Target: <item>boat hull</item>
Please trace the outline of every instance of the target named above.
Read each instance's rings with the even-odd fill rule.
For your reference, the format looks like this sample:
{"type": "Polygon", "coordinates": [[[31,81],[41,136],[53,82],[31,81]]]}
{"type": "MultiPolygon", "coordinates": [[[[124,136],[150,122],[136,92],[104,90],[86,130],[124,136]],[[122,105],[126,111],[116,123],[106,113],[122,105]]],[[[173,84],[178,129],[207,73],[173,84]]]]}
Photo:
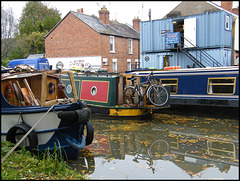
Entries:
{"type": "MultiPolygon", "coordinates": [[[[239,67],[216,67],[214,68],[199,68],[181,69],[165,71],[160,71],[156,70],[152,71],[154,75],[152,77],[158,80],[161,80],[163,84],[168,84],[171,88],[170,101],[170,105],[182,105],[205,106],[228,107],[234,108],[239,107],[239,67]],[[217,90],[219,92],[213,92],[217,90]]],[[[140,81],[145,81],[144,77],[151,71],[137,71],[127,72],[135,76],[139,76],[143,79],[140,81]]]]}
{"type": "MultiPolygon", "coordinates": [[[[34,140],[37,141],[37,148],[31,149],[33,144],[34,136],[30,134],[20,145],[25,147],[31,151],[35,152],[44,151],[48,148],[51,152],[55,149],[61,148],[64,150],[62,151],[64,158],[65,156],[69,159],[75,159],[80,149],[83,149],[86,143],[82,136],[84,132],[84,126],[86,125],[88,129],[94,129],[87,123],[79,122],[79,118],[75,119],[60,119],[58,115],[61,113],[71,113],[76,110],[80,110],[80,103],[72,103],[74,104],[56,105],[49,113],[44,116],[45,112],[51,107],[21,107],[21,112],[15,111],[19,109],[17,106],[10,108],[2,108],[1,113],[1,141],[6,140],[13,142],[18,139],[20,139],[28,130],[24,130],[20,129],[20,125],[26,125],[32,128],[41,118],[41,121],[37,124],[33,130],[34,134],[38,137],[34,140]],[[18,130],[17,132],[12,134],[10,130],[17,126],[18,130]],[[72,142],[79,145],[79,147],[73,146],[72,142]],[[18,132],[22,132],[22,134],[18,135],[18,132]]],[[[82,108],[86,115],[88,120],[91,111],[87,108],[82,108]]]]}

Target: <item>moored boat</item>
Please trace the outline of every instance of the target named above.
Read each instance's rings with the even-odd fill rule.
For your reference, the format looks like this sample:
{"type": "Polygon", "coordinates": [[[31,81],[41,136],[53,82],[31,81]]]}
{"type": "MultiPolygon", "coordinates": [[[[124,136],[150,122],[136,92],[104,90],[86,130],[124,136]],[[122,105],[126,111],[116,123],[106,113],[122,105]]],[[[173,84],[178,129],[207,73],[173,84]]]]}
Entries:
{"type": "MultiPolygon", "coordinates": [[[[134,117],[141,118],[139,117],[145,118],[146,116],[150,116],[157,110],[171,107],[168,100],[165,105],[160,106],[156,106],[150,103],[145,95],[140,105],[136,107],[132,107],[127,104],[124,100],[123,95],[125,87],[131,85],[132,83],[131,79],[133,75],[102,73],[90,73],[92,74],[84,73],[77,73],[73,75],[76,87],[78,98],[83,101],[87,103],[88,108],[91,109],[92,115],[106,116],[115,117],[134,117]]],[[[70,80],[68,76],[63,76],[62,80],[66,86],[65,92],[68,97],[73,97],[73,93],[70,85],[70,80]]]]}
{"type": "Polygon", "coordinates": [[[23,71],[15,72],[22,68],[18,65],[13,72],[1,73],[1,141],[6,140],[15,143],[27,134],[27,138],[23,140],[20,145],[33,152],[45,151],[47,149],[52,151],[61,147],[63,155],[70,159],[75,159],[79,151],[87,145],[91,144],[94,136],[94,130],[90,121],[89,121],[91,113],[90,109],[86,107],[85,103],[77,98],[75,83],[74,83],[72,71],[67,71],[59,69],[55,70],[37,71],[32,69],[25,72],[23,71]],[[71,80],[71,84],[73,91],[73,98],[68,98],[64,92],[65,86],[61,80],[61,76],[64,74],[68,74],[71,80]]]}
{"type": "MultiPolygon", "coordinates": [[[[195,68],[164,70],[153,70],[153,77],[162,83],[162,85],[166,85],[170,86],[170,102],[171,106],[180,106],[184,105],[199,106],[209,106],[220,107],[239,108],[239,66],[232,66],[230,67],[215,67],[199,68],[195,68]]],[[[145,77],[152,70],[132,70],[125,73],[131,74],[135,77],[140,77],[141,81],[145,81],[144,75],[145,77]]]]}

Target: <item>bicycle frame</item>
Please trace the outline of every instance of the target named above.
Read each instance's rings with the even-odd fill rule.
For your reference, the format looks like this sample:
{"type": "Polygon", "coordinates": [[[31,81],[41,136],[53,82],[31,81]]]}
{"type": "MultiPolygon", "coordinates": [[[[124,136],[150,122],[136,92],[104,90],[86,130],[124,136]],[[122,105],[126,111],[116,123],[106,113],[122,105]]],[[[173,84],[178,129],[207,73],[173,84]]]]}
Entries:
{"type": "Polygon", "coordinates": [[[137,86],[134,86],[136,90],[140,93],[141,99],[146,95],[148,90],[152,85],[152,83],[150,79],[150,75],[146,76],[148,77],[146,82],[143,83],[137,84],[135,81],[136,85],[137,86]],[[147,88],[146,86],[144,93],[140,91],[141,89],[140,90],[141,85],[144,85],[146,83],[147,84],[147,88]]]}

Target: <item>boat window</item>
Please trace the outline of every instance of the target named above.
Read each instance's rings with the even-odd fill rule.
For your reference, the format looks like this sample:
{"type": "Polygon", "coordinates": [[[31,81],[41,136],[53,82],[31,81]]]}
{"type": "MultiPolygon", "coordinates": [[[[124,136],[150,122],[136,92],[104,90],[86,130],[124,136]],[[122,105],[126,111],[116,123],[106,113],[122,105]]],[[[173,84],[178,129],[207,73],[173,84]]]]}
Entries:
{"type": "Polygon", "coordinates": [[[236,79],[235,77],[227,77],[225,78],[209,78],[208,81],[208,94],[229,94],[231,95],[235,93],[236,79]]]}
{"type": "Polygon", "coordinates": [[[231,158],[235,159],[236,157],[235,153],[236,151],[235,145],[231,142],[219,141],[212,140],[208,140],[207,142],[207,146],[208,150],[207,148],[208,153],[215,156],[219,156],[227,158],[231,158]]]}
{"type": "Polygon", "coordinates": [[[160,79],[162,83],[163,86],[167,86],[166,85],[170,86],[170,93],[172,94],[176,94],[178,90],[178,79],[160,79]]]}

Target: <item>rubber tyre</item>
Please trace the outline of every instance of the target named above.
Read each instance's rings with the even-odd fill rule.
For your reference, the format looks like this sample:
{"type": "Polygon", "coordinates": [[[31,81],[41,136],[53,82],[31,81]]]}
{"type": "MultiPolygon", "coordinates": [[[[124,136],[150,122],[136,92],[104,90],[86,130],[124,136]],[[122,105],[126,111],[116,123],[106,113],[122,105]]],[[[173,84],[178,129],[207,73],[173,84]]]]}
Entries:
{"type": "Polygon", "coordinates": [[[90,145],[92,143],[94,136],[94,129],[92,123],[89,121],[86,123],[87,133],[85,141],[86,139],[86,145],[90,145]]]}
{"type": "MultiPolygon", "coordinates": [[[[32,128],[28,125],[23,123],[22,124],[18,124],[14,126],[9,129],[6,136],[6,140],[12,143],[16,144],[16,135],[18,130],[21,130],[25,136],[25,134],[32,128]]],[[[27,136],[29,143],[29,151],[32,151],[37,149],[38,143],[38,138],[36,133],[34,130],[27,136]]]]}
{"type": "Polygon", "coordinates": [[[127,104],[131,107],[136,107],[138,106],[140,101],[139,96],[140,98],[140,93],[134,88],[136,87],[130,86],[129,86],[125,88],[124,93],[124,99],[127,104]]]}

